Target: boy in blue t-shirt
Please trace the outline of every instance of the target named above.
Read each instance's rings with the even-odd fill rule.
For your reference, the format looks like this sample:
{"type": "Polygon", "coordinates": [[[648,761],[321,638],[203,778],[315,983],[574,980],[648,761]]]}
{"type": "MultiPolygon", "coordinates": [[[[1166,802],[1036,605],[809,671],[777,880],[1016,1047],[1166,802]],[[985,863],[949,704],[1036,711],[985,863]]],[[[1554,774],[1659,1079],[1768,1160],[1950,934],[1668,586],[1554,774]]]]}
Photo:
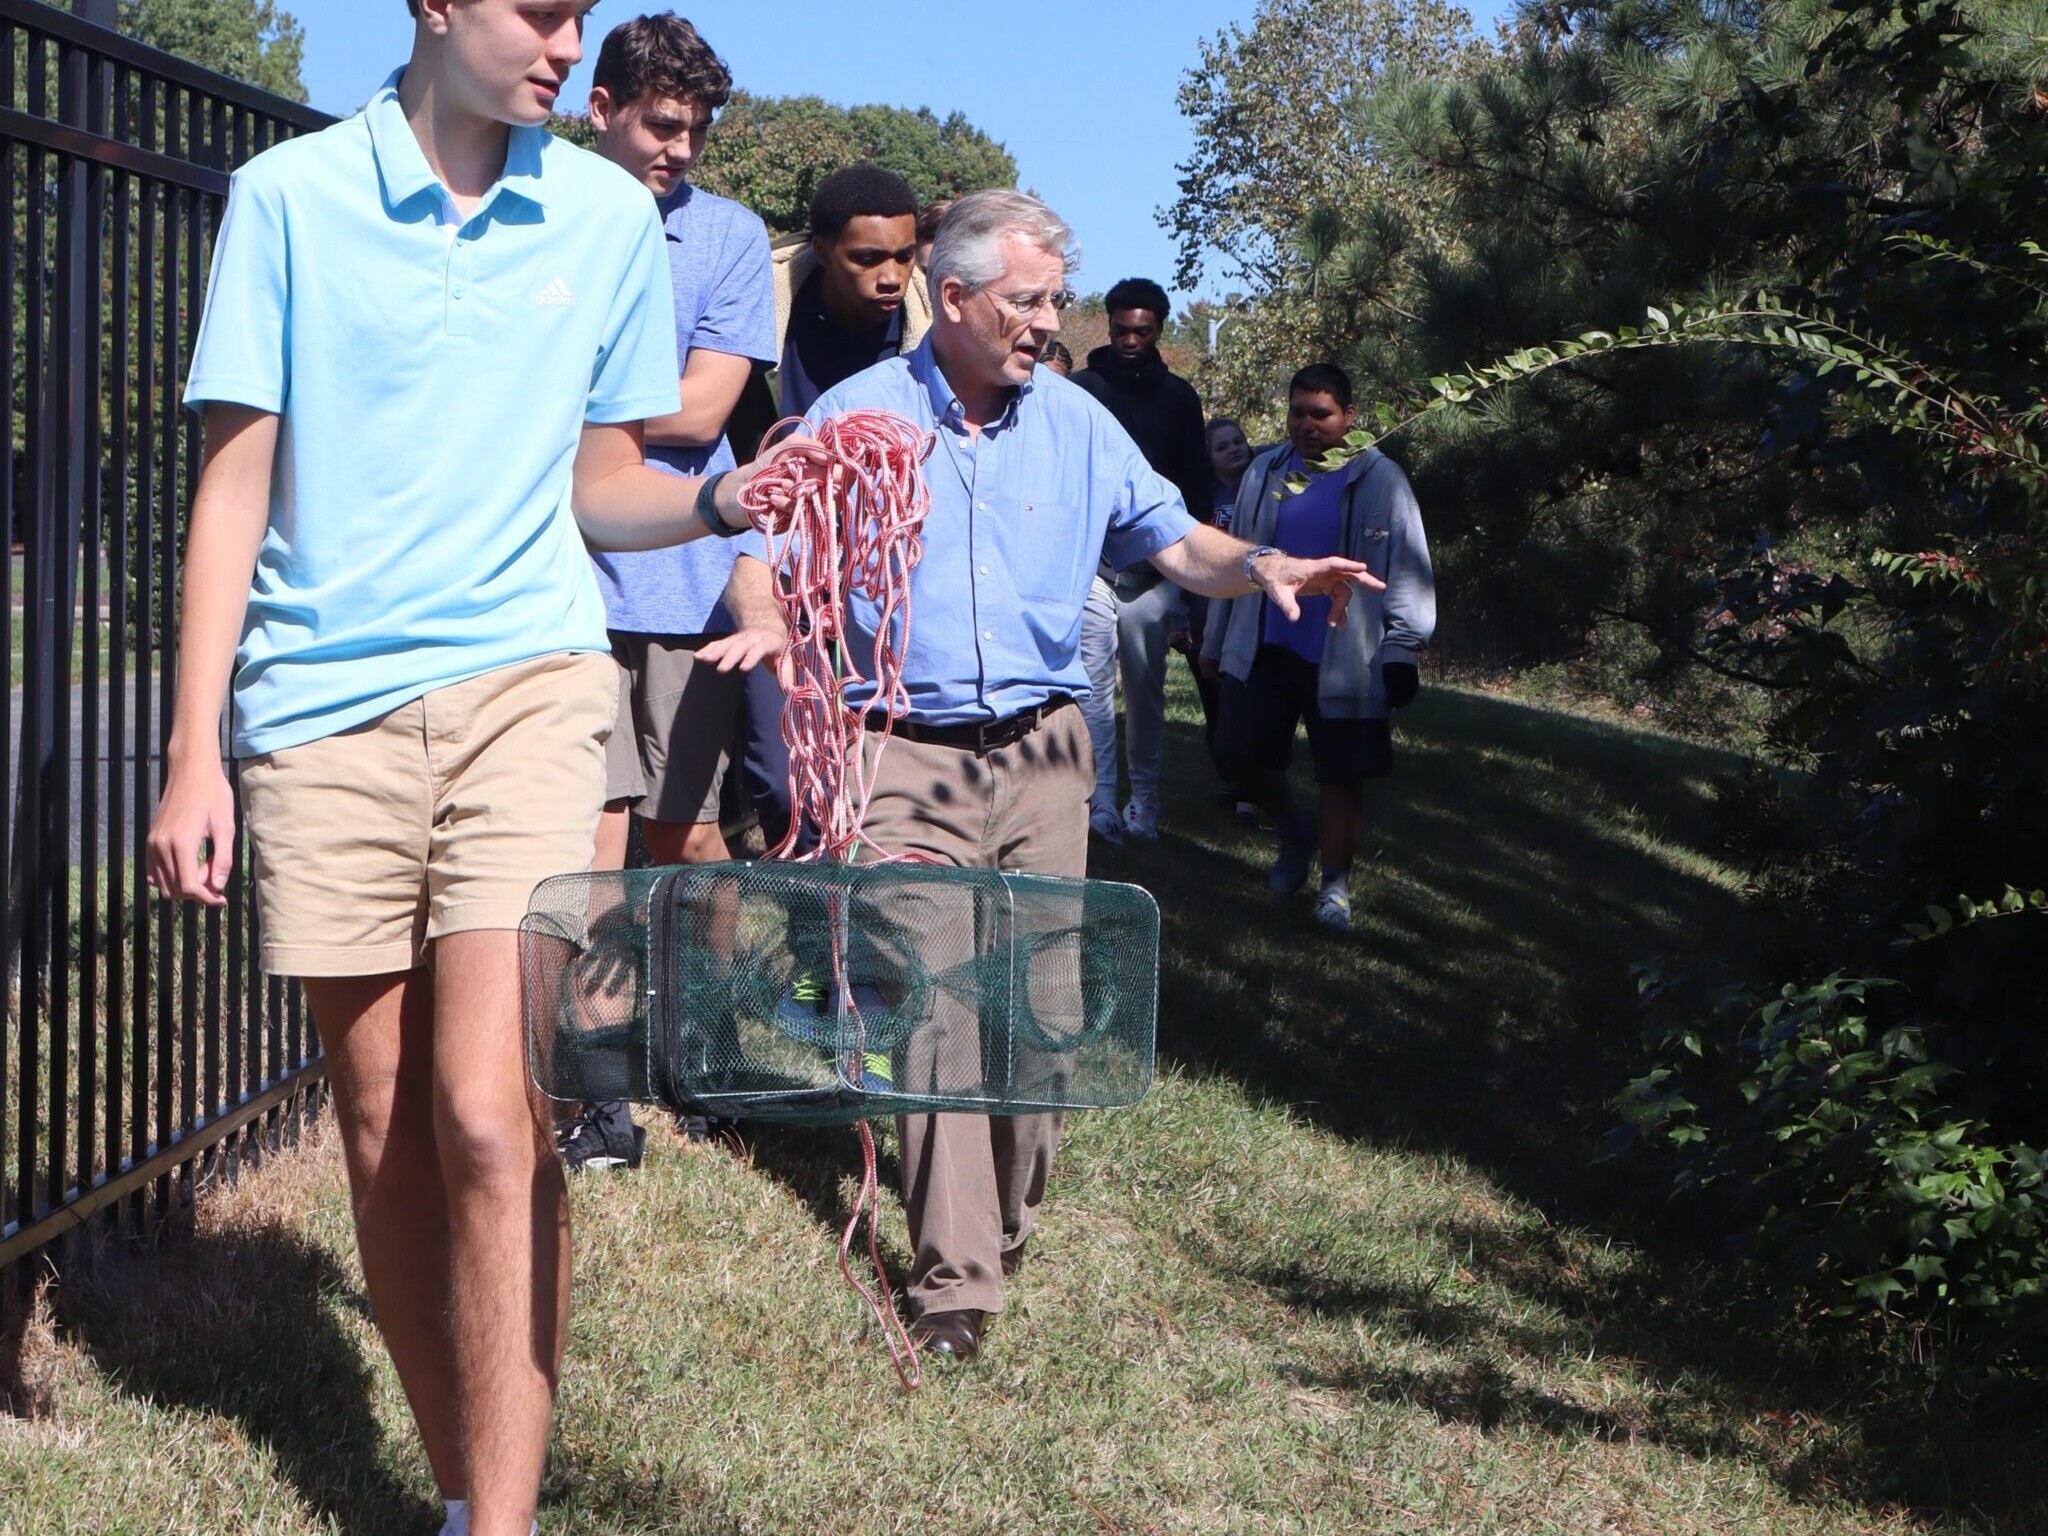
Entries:
{"type": "MultiPolygon", "coordinates": [[[[781,695],[766,661],[779,654],[786,636],[760,543],[704,541],[654,552],[593,555],[619,678],[618,718],[607,751],[606,802],[594,868],[624,868],[630,819],[636,814],[655,864],[719,862],[729,855],[719,827],[721,793],[736,730],[751,695],[764,697],[762,729],[780,748],[781,695]]],[[[652,191],[661,210],[671,272],[682,409],[646,423],[649,463],[674,474],[699,475],[735,466],[725,427],[749,379],[775,361],[775,308],[768,236],[761,219],[739,204],[692,187],[686,177],[731,89],[731,74],[688,20],[667,13],[635,18],[608,33],[595,65],[589,103],[597,151],[652,191]]],[[[637,1166],[645,1138],[622,1101],[588,1105],[560,1125],[563,1160],[579,1170],[637,1166]]],[[[786,783],[787,758],[765,770],[786,783]]],[[[709,1134],[708,1121],[684,1122],[709,1134]]]]}
{"type": "Polygon", "coordinates": [[[165,896],[222,905],[235,847],[235,798],[218,756],[220,706],[233,676],[233,746],[254,856],[264,970],[302,977],[328,1059],[367,1287],[458,1536],[527,1536],[533,1519],[569,1300],[568,1220],[563,1181],[523,1052],[516,928],[538,879],[589,864],[618,689],[586,546],[644,549],[746,528],[736,497],[747,475],[680,477],[644,465],[641,423],[678,408],[671,274],[656,207],[629,175],[548,135],[543,125],[581,50],[583,2],[541,7],[524,0],[412,0],[414,54],[354,119],[262,153],[235,174],[185,399],[205,414],[207,454],[191,513],[166,782],[149,837],[150,883],[165,896]]]}

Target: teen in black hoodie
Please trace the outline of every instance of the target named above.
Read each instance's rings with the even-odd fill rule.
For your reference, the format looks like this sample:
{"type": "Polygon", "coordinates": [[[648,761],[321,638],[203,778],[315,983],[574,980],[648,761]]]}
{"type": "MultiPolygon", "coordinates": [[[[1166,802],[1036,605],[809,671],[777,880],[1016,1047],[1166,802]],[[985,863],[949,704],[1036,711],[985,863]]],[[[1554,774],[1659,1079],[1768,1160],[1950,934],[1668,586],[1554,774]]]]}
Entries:
{"type": "MultiPolygon", "coordinates": [[[[1202,518],[1210,506],[1212,477],[1202,405],[1194,387],[1167,367],[1157,347],[1171,305],[1160,284],[1135,277],[1118,282],[1105,297],[1111,344],[1095,349],[1072,381],[1095,396],[1126,429],[1153,469],[1179,488],[1190,511],[1202,518]]],[[[1170,636],[1189,627],[1182,596],[1146,563],[1122,574],[1102,571],[1117,595],[1116,645],[1125,695],[1125,747],[1132,796],[1121,814],[1122,831],[1141,837],[1157,836],[1158,790],[1164,735],[1164,692],[1170,636]]],[[[1096,743],[1098,781],[1092,825],[1111,836],[1116,776],[1114,741],[1096,743]]]]}

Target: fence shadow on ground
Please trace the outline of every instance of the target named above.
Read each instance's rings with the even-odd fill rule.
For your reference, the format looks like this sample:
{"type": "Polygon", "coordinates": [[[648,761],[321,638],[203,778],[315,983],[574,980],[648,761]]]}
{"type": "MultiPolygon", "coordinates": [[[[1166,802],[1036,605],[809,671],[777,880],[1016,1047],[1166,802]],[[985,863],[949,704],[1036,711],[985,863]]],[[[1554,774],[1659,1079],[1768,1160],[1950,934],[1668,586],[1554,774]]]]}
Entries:
{"type": "Polygon", "coordinates": [[[86,1280],[68,1288],[64,1319],[94,1362],[131,1397],[158,1406],[219,1415],[268,1453],[311,1511],[343,1536],[383,1536],[436,1530],[442,1511],[397,1476],[374,1411],[372,1372],[363,1334],[342,1326],[347,1313],[369,1322],[368,1301],[333,1256],[287,1226],[182,1233],[171,1243],[103,1253],[86,1280]]]}

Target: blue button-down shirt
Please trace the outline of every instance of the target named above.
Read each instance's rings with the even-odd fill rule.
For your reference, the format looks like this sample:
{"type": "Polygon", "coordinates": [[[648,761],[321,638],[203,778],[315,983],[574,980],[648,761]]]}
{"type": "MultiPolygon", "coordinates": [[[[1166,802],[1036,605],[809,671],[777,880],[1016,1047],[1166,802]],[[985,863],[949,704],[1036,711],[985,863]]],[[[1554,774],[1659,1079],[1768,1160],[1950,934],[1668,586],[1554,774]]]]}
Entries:
{"type": "MultiPolygon", "coordinates": [[[[969,434],[960,404],[935,361],[929,335],[915,351],[862,372],[825,393],[808,414],[812,424],[854,408],[891,411],[938,435],[924,470],[932,504],[923,534],[923,559],[913,574],[905,674],[913,721],[935,725],[983,723],[1033,708],[1058,694],[1085,696],[1090,688],[1078,654],[1083,608],[1101,556],[1122,569],[1184,539],[1196,525],[1172,484],[1152,470],[1126,431],[1085,391],[1042,367],[1014,396],[999,419],[969,434]]],[[[850,656],[863,675],[871,675],[878,606],[857,594],[849,604],[850,656]]]]}

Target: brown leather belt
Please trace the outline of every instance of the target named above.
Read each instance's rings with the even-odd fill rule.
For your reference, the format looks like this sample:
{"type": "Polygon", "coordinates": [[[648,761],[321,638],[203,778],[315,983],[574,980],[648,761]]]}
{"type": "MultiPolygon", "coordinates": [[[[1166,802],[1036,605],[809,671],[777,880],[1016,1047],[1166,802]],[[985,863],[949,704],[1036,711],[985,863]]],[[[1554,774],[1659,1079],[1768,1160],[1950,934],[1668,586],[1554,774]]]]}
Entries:
{"type": "MultiPolygon", "coordinates": [[[[908,741],[973,751],[977,755],[985,755],[1013,744],[1034,732],[1050,717],[1077,702],[1073,697],[1062,694],[1054,696],[1043,705],[993,721],[978,724],[926,725],[908,720],[898,720],[893,727],[893,735],[908,741]]],[[[890,723],[882,711],[872,711],[864,719],[869,731],[882,731],[890,723]]]]}

